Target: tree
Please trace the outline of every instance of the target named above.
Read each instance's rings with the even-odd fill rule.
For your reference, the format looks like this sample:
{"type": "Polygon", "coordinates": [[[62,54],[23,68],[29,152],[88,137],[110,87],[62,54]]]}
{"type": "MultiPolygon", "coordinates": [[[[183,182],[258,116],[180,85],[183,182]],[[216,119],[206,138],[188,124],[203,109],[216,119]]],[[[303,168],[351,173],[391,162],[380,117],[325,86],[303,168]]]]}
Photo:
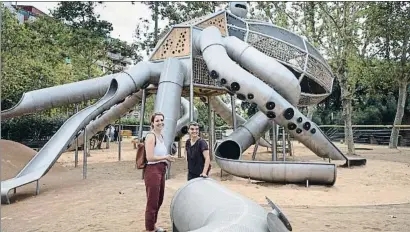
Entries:
{"type": "Polygon", "coordinates": [[[88,31],[93,37],[106,37],[110,34],[113,29],[112,24],[107,21],[99,19],[100,15],[96,14],[95,11],[96,6],[101,5],[103,2],[59,2],[56,9],[51,11],[52,16],[57,19],[62,20],[66,24],[70,26],[75,29],[84,29],[88,31]]]}
{"type": "Polygon", "coordinates": [[[78,74],[71,75],[71,67],[65,63],[65,57],[61,55],[70,51],[70,49],[67,45],[70,37],[70,30],[61,23],[46,16],[39,17],[35,21],[22,24],[18,23],[16,16],[7,9],[4,9],[2,28],[2,108],[8,108],[17,103],[24,92],[49,87],[56,85],[67,83],[77,80],[78,74]]]}
{"type": "Polygon", "coordinates": [[[116,38],[111,38],[107,40],[107,45],[106,50],[107,48],[108,55],[115,56],[116,59],[114,59],[106,61],[106,64],[110,66],[108,68],[109,72],[114,72],[122,71],[124,66],[123,63],[126,62],[126,59],[130,59],[132,60],[134,64],[139,62],[142,60],[142,56],[140,56],[137,52],[139,48],[137,44],[134,43],[130,45],[126,42],[116,38]]]}
{"type": "Polygon", "coordinates": [[[353,137],[352,122],[352,103],[355,83],[358,78],[351,71],[355,63],[349,62],[353,56],[355,56],[359,46],[362,41],[364,41],[359,39],[358,32],[361,26],[360,19],[362,19],[365,8],[363,3],[359,2],[336,2],[332,3],[319,3],[320,9],[325,16],[324,25],[326,29],[324,33],[327,42],[324,44],[328,55],[332,58],[330,64],[336,71],[336,77],[340,85],[341,90],[342,108],[342,116],[344,120],[345,128],[345,138],[348,148],[348,154],[352,156],[355,152],[353,137]]]}
{"type": "MultiPolygon", "coordinates": [[[[103,4],[96,2],[60,2],[55,10],[51,11],[52,16],[70,26],[73,28],[73,32],[70,46],[75,48],[75,53],[81,55],[85,62],[87,67],[87,79],[91,78],[91,70],[93,65],[99,60],[106,58],[107,52],[107,39],[110,33],[113,29],[112,24],[104,20],[99,20],[100,16],[94,12],[97,5],[103,4]]],[[[69,57],[73,56],[75,54],[65,54],[69,57]]]]}
{"type": "MultiPolygon", "coordinates": [[[[407,2],[375,2],[371,4],[369,16],[369,27],[373,30],[371,35],[376,52],[374,56],[379,59],[385,59],[382,61],[378,61],[380,67],[384,67],[383,78],[393,80],[394,87],[398,88],[398,94],[396,114],[394,118],[394,125],[401,125],[405,109],[407,97],[407,91],[410,79],[410,45],[409,41],[410,35],[410,4],[407,2]]],[[[397,148],[398,142],[399,128],[393,127],[388,148],[397,148]]]]}

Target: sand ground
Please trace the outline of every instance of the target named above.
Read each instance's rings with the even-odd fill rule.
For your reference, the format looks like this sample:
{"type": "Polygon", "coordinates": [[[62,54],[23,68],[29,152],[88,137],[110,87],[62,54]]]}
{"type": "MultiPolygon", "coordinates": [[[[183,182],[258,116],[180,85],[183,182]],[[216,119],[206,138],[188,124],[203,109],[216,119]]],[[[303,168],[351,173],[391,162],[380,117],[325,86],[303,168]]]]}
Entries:
{"type": "MultiPolygon", "coordinates": [[[[263,183],[240,178],[225,174],[221,178],[219,169],[214,162],[211,177],[227,187],[249,198],[266,207],[265,195],[280,206],[291,222],[294,231],[401,231],[406,232],[410,231],[410,147],[391,150],[383,146],[357,145],[361,149],[356,152],[369,159],[364,167],[343,168],[338,166],[337,181],[333,187],[288,185],[263,183]]],[[[12,204],[1,206],[1,227],[4,232],[47,231],[144,231],[145,189],[140,170],[134,170],[135,151],[127,140],[122,143],[122,160],[118,162],[118,144],[112,143],[110,149],[92,150],[88,162],[87,180],[82,179],[82,151],[79,156],[79,167],[74,168],[74,152],[63,153],[52,170],[40,182],[40,194],[35,196],[35,183],[17,189],[17,195],[12,198],[12,204]]],[[[170,229],[171,221],[169,215],[170,202],[176,190],[186,182],[186,160],[180,157],[172,166],[171,179],[166,182],[165,200],[160,212],[158,225],[170,229]]],[[[15,174],[29,161],[29,155],[24,158],[15,158],[11,153],[6,156],[2,156],[2,166],[8,165],[8,173],[2,173],[2,180],[15,174]]],[[[297,142],[293,142],[295,156],[286,159],[301,160],[321,160],[297,142]]],[[[257,156],[258,160],[270,160],[270,152],[261,147],[257,156]]],[[[253,147],[245,153],[245,158],[249,160],[253,147]]],[[[345,145],[337,144],[344,152],[345,145]]]]}

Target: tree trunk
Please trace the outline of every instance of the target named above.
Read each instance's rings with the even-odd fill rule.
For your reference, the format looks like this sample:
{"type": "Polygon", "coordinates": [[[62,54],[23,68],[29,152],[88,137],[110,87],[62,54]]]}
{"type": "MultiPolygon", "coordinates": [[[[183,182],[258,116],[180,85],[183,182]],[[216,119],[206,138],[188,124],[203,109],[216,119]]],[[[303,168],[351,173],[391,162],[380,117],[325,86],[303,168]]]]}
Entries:
{"type": "Polygon", "coordinates": [[[351,99],[347,83],[346,77],[341,77],[341,86],[342,104],[343,112],[342,110],[342,115],[344,119],[345,127],[345,143],[347,144],[348,148],[348,155],[353,155],[355,154],[355,150],[353,137],[352,122],[351,118],[352,114],[352,110],[351,99]]]}
{"type": "Polygon", "coordinates": [[[317,105],[312,105],[307,107],[308,109],[307,118],[311,120],[312,120],[313,115],[316,111],[317,109],[317,105]]]}
{"type": "MultiPolygon", "coordinates": [[[[393,126],[400,125],[401,125],[404,113],[405,106],[407,97],[407,81],[400,81],[399,86],[399,94],[398,98],[396,114],[393,126]]],[[[394,149],[392,148],[397,148],[398,144],[399,128],[393,127],[395,128],[392,128],[391,136],[390,137],[389,148],[394,149]]]]}
{"type": "Polygon", "coordinates": [[[345,124],[345,142],[348,148],[348,155],[355,155],[355,149],[353,136],[352,123],[352,98],[353,94],[349,88],[348,77],[348,65],[347,61],[351,43],[350,38],[352,36],[352,32],[348,25],[348,10],[351,3],[345,2],[343,4],[343,22],[342,41],[343,47],[340,67],[339,68],[339,80],[341,89],[342,101],[342,105],[343,109],[342,114],[345,124]]]}
{"type": "Polygon", "coordinates": [[[159,32],[158,27],[158,19],[159,11],[158,6],[159,8],[159,4],[160,3],[156,2],[154,4],[154,48],[157,45],[159,32]]]}

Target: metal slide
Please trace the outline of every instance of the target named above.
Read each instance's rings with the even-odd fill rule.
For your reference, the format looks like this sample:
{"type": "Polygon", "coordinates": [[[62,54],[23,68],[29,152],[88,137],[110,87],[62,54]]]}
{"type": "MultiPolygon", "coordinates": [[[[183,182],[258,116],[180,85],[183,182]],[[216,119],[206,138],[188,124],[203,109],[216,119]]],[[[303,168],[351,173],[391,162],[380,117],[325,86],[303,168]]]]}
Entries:
{"type": "MultiPolygon", "coordinates": [[[[271,70],[285,70],[285,67],[275,60],[266,56],[235,37],[228,37],[229,42],[224,41],[217,27],[209,27],[198,33],[195,33],[195,45],[201,52],[212,77],[231,89],[241,99],[257,104],[259,108],[269,119],[273,120],[279,125],[287,128],[293,136],[320,157],[338,160],[349,160],[346,156],[331,143],[316,125],[307,118],[294,106],[275,90],[286,88],[292,84],[282,84],[287,82],[279,72],[269,74],[271,70]],[[261,80],[239,66],[240,65],[260,75],[261,80]],[[266,83],[269,75],[272,87],[266,83]],[[233,62],[230,57],[238,63],[233,62]]],[[[307,171],[299,171],[301,165],[287,162],[269,162],[270,166],[263,162],[254,162],[228,159],[224,157],[240,157],[240,154],[228,154],[236,152],[242,152],[241,149],[235,149],[236,144],[249,144],[250,140],[254,140],[253,136],[239,136],[239,139],[228,139],[216,148],[216,161],[223,167],[231,167],[224,170],[234,175],[244,172],[246,177],[265,180],[269,179],[277,181],[277,172],[282,172],[281,182],[291,182],[300,180],[309,181],[309,176],[304,176],[309,172],[311,177],[317,175],[312,173],[321,173],[325,168],[328,176],[322,179],[322,184],[334,184],[336,169],[334,164],[322,163],[318,164],[314,163],[305,164],[310,166],[307,171]],[[293,177],[288,177],[290,172],[293,177]]],[[[288,93],[286,97],[296,103],[297,98],[288,93]]],[[[282,89],[282,94],[287,92],[282,89]]],[[[253,129],[244,127],[248,130],[253,129]]],[[[255,130],[254,132],[261,133],[255,130]]]]}
{"type": "MultiPolygon", "coordinates": [[[[21,99],[16,105],[9,109],[3,110],[1,120],[5,120],[16,117],[34,113],[53,108],[69,104],[79,103],[85,101],[102,97],[109,86],[111,81],[117,75],[115,74],[105,76],[88,80],[56,86],[24,93],[21,99]]],[[[128,97],[121,103],[113,107],[107,111],[88,125],[86,131],[87,136],[91,137],[99,131],[103,130],[105,126],[113,122],[134,108],[134,106],[140,102],[142,98],[142,89],[128,97]]],[[[184,114],[177,123],[177,138],[181,137],[187,133],[187,129],[183,127],[189,122],[189,101],[184,98],[181,98],[181,103],[184,109],[184,114]]],[[[78,138],[78,146],[81,146],[83,142],[83,133],[82,131],[78,138]]],[[[67,150],[75,149],[75,143],[73,140],[70,146],[67,150]]],[[[194,107],[194,119],[197,119],[197,109],[194,107]]],[[[157,84],[158,80],[152,79],[151,83],[157,84]]],[[[146,88],[153,87],[152,84],[146,88]]]]}
{"type": "MultiPolygon", "coordinates": [[[[10,203],[8,193],[13,189],[37,181],[46,174],[70,144],[70,143],[85,126],[99,115],[113,106],[121,102],[128,96],[135,92],[147,83],[154,82],[151,80],[158,80],[164,63],[157,63],[141,62],[128,71],[128,73],[122,73],[118,74],[112,79],[108,89],[103,97],[96,103],[80,111],[67,120],[56,133],[32,159],[14,178],[7,180],[1,182],[1,191],[2,201],[10,203]]],[[[66,100],[62,97],[58,98],[49,98],[44,97],[45,105],[53,105],[53,99],[60,104],[66,100]]],[[[21,112],[25,110],[20,103],[17,107],[14,107],[14,112],[20,111],[21,112]]],[[[70,89],[64,93],[60,93],[61,96],[71,96],[71,91],[76,92],[70,89]]],[[[100,86],[94,86],[96,91],[100,86]]],[[[103,80],[108,77],[101,77],[103,80]]],[[[38,93],[37,97],[42,96],[38,93]]],[[[38,192],[38,184],[37,186],[37,194],[38,192]]],[[[13,113],[13,110],[8,111],[13,113]]],[[[96,92],[90,91],[95,94],[96,92]]]]}
{"type": "MultiPolygon", "coordinates": [[[[113,107],[104,113],[99,117],[88,125],[86,129],[86,133],[88,137],[92,136],[98,132],[103,130],[105,126],[106,126],[114,122],[126,113],[130,111],[141,101],[142,97],[142,92],[141,90],[136,93],[128,97],[121,103],[113,107]]],[[[179,138],[185,135],[187,132],[186,126],[189,121],[189,101],[184,98],[181,98],[181,103],[184,113],[177,122],[176,130],[177,132],[175,137],[179,138]]],[[[83,133],[82,131],[78,138],[78,146],[81,146],[83,143],[83,133]]],[[[75,149],[75,141],[73,141],[70,146],[68,150],[75,149]]],[[[198,109],[194,108],[194,119],[198,118],[197,117],[197,110],[198,109]]]]}

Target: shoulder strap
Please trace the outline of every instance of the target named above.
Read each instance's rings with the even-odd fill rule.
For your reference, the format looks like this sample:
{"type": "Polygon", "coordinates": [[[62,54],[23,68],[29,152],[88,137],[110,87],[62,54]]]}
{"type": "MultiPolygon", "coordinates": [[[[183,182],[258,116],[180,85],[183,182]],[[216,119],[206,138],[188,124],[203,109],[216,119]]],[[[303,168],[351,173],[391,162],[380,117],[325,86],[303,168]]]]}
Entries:
{"type": "MultiPolygon", "coordinates": [[[[154,145],[156,145],[156,137],[155,133],[151,132],[146,133],[149,134],[153,134],[155,139],[155,141],[154,145]]],[[[161,134],[161,136],[162,136],[162,135],[161,134]]]]}

